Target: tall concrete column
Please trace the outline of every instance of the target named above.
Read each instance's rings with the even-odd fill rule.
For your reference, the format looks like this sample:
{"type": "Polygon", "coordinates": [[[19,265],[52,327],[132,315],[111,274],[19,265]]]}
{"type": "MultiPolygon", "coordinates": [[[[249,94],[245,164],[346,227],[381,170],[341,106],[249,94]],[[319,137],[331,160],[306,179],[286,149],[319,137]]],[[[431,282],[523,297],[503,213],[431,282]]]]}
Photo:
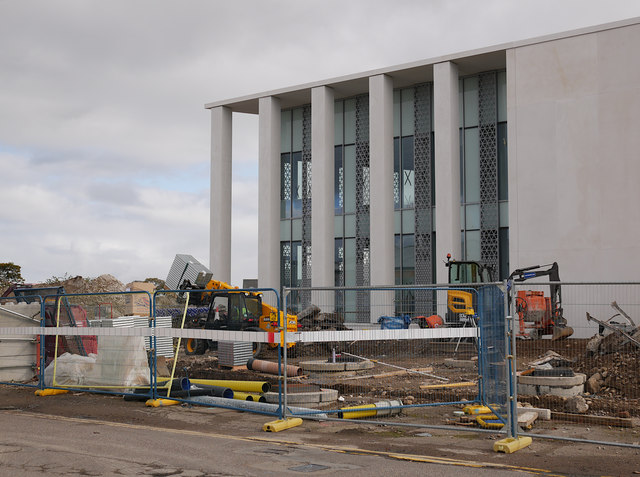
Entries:
{"type": "Polygon", "coordinates": [[[231,218],[232,196],[231,186],[232,182],[232,112],[228,107],[220,106],[211,109],[211,153],[210,206],[210,268],[215,279],[224,281],[228,283],[231,281],[231,218]]]}
{"type": "MultiPolygon", "coordinates": [[[[281,131],[281,111],[280,100],[275,97],[264,97],[259,99],[259,176],[258,193],[259,197],[258,242],[258,286],[280,290],[280,252],[279,248],[280,230],[279,224],[280,218],[280,153],[281,131]]],[[[273,305],[269,297],[266,293],[265,300],[273,305]]]]}
{"type": "Polygon", "coordinates": [[[394,215],[393,185],[394,163],[393,140],[393,81],[391,77],[384,75],[377,75],[369,78],[370,100],[370,232],[371,282],[373,286],[381,285],[385,286],[394,285],[394,215]]]}
{"type": "MultiPolygon", "coordinates": [[[[370,282],[372,286],[391,286],[395,284],[394,225],[394,215],[393,179],[394,173],[393,129],[393,81],[391,77],[384,75],[369,77],[370,111],[370,272],[370,282]]],[[[394,291],[375,292],[370,298],[371,312],[371,322],[376,322],[379,316],[394,316],[394,291]]]]}
{"type": "Polygon", "coordinates": [[[443,262],[449,252],[453,258],[461,259],[460,195],[460,154],[459,131],[459,82],[457,65],[451,62],[445,62],[434,65],[434,117],[435,139],[435,181],[436,203],[436,277],[438,283],[445,283],[449,280],[447,270],[443,262]]]}
{"type": "MultiPolygon", "coordinates": [[[[335,137],[334,124],[334,93],[332,89],[324,86],[311,89],[311,127],[312,177],[312,287],[333,287],[335,283],[334,266],[334,141],[335,137]]],[[[323,311],[332,312],[334,307],[334,293],[322,292],[315,292],[311,302],[317,304],[323,311]]]]}

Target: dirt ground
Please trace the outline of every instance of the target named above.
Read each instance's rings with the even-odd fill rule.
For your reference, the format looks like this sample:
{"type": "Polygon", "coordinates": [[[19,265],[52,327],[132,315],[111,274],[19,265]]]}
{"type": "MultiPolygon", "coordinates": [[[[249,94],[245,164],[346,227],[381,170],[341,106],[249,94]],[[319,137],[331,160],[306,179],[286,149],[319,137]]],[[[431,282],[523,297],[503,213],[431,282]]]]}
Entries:
{"type": "MultiPolygon", "coordinates": [[[[533,445],[509,455],[492,452],[493,442],[503,437],[492,432],[476,433],[463,426],[454,413],[461,405],[406,408],[399,416],[385,417],[386,425],[352,421],[305,421],[303,425],[274,436],[284,441],[339,446],[351,446],[372,451],[453,459],[535,469],[527,473],[583,476],[640,474],[640,426],[638,399],[629,397],[627,388],[616,389],[613,385],[605,388],[600,396],[587,396],[590,407],[588,414],[617,417],[629,417],[634,427],[623,428],[598,424],[569,422],[555,418],[549,421],[538,420],[530,431],[532,435],[556,436],[560,439],[573,438],[595,441],[597,443],[580,443],[534,437],[533,445]],[[603,442],[629,444],[636,447],[606,446],[603,442]]],[[[439,382],[428,376],[408,373],[388,365],[429,370],[429,374],[446,377],[452,382],[472,381],[478,378],[477,368],[458,368],[445,365],[446,359],[471,360],[477,355],[473,343],[462,343],[457,351],[451,343],[416,342],[405,343],[391,342],[347,343],[337,350],[376,360],[372,369],[360,371],[360,375],[328,378],[309,375],[293,378],[291,382],[313,383],[336,389],[345,400],[328,405],[328,409],[399,397],[406,404],[456,401],[476,398],[476,387],[427,391],[419,388],[421,384],[439,382]]],[[[50,397],[35,397],[33,388],[0,385],[0,420],[3,412],[26,412],[130,424],[184,430],[196,429],[200,431],[240,436],[263,436],[262,425],[273,418],[256,414],[215,410],[185,405],[162,408],[147,408],[140,402],[125,401],[121,396],[76,392],[50,397]]],[[[570,361],[576,371],[607,368],[616,370],[611,375],[627,374],[626,379],[638,379],[637,354],[622,353],[586,358],[585,343],[573,340],[569,342],[530,341],[518,343],[518,369],[526,369],[528,364],[551,349],[570,361]]],[[[201,356],[179,357],[175,373],[193,378],[248,380],[265,380],[277,387],[277,376],[239,368],[221,369],[214,351],[201,356]]],[[[291,365],[305,360],[326,359],[331,355],[326,345],[300,347],[288,360],[291,365]]],[[[521,397],[519,401],[529,401],[535,406],[564,412],[564,399],[543,396],[531,398],[521,397]]],[[[260,358],[277,362],[277,351],[268,349],[260,358]]]]}
{"type": "MultiPolygon", "coordinates": [[[[501,454],[492,451],[493,442],[501,437],[495,433],[477,434],[462,428],[458,431],[424,428],[409,428],[400,426],[414,418],[410,415],[403,415],[392,418],[397,425],[376,425],[363,423],[327,421],[305,421],[303,425],[277,434],[267,434],[261,431],[262,425],[271,417],[248,413],[183,406],[154,408],[146,407],[142,403],[125,401],[119,396],[76,392],[50,397],[36,397],[32,388],[0,385],[0,423],[4,412],[22,412],[84,419],[90,425],[92,421],[105,421],[168,429],[191,430],[244,437],[259,436],[271,438],[275,442],[322,444],[356,450],[362,449],[401,456],[428,456],[468,462],[475,466],[507,465],[529,474],[577,475],[584,476],[619,475],[629,476],[640,473],[640,450],[636,449],[566,442],[535,438],[532,445],[513,454],[501,454]]],[[[554,423],[545,432],[559,437],[574,436],[598,440],[638,443],[640,435],[637,429],[622,431],[606,427],[584,426],[568,423],[554,423]]]]}
{"type": "MultiPolygon", "coordinates": [[[[446,362],[451,359],[461,360],[476,359],[476,350],[472,343],[461,343],[456,352],[454,343],[438,343],[415,340],[408,342],[339,343],[337,350],[375,360],[373,369],[358,372],[356,376],[333,377],[329,375],[312,375],[298,379],[299,382],[315,383],[338,390],[344,400],[340,405],[356,405],[382,399],[401,399],[406,404],[418,404],[470,400],[477,396],[476,387],[449,389],[424,390],[419,386],[443,382],[421,374],[404,372],[393,366],[410,369],[426,369],[427,373],[446,378],[452,383],[476,381],[478,377],[477,368],[462,368],[452,367],[446,362]]],[[[605,386],[596,394],[585,394],[585,400],[589,407],[588,414],[623,418],[640,417],[640,350],[631,348],[605,355],[589,356],[586,350],[587,340],[572,339],[565,341],[535,340],[519,341],[517,345],[518,370],[529,369],[529,363],[539,358],[549,351],[554,351],[567,360],[567,365],[577,373],[584,373],[588,378],[598,371],[606,375],[605,386]]],[[[216,354],[209,352],[202,356],[179,357],[177,369],[184,370],[191,377],[215,379],[259,379],[269,381],[275,386],[278,381],[276,376],[245,370],[231,371],[218,368],[216,354]]],[[[566,412],[566,399],[555,396],[521,396],[518,401],[558,412],[566,412]]],[[[288,363],[295,365],[308,360],[328,359],[331,355],[327,347],[323,345],[305,346],[296,353],[300,356],[288,357],[288,363]]],[[[277,354],[273,349],[261,353],[260,359],[277,361],[277,354]]]]}

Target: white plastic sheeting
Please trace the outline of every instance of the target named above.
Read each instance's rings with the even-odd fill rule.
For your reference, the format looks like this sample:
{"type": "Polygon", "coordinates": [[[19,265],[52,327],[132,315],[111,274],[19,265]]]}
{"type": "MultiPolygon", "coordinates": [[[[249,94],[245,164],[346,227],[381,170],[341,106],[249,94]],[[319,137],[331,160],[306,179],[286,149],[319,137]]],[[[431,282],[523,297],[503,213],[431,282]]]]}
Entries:
{"type": "Polygon", "coordinates": [[[97,355],[82,356],[65,353],[49,364],[45,370],[44,386],[79,386],[91,388],[105,388],[115,391],[122,391],[135,386],[148,386],[150,381],[150,371],[143,337],[129,336],[98,336],[98,351],[97,355]]]}

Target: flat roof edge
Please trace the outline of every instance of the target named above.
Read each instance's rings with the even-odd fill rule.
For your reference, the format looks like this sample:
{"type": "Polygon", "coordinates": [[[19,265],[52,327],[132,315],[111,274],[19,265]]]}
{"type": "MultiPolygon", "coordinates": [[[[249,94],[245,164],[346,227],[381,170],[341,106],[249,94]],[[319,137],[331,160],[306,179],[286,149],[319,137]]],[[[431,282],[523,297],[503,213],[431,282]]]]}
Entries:
{"type": "Polygon", "coordinates": [[[256,101],[263,97],[276,96],[302,90],[310,89],[321,86],[330,86],[334,84],[364,79],[368,77],[421,67],[426,67],[449,61],[491,53],[562,39],[640,24],[640,17],[635,17],[614,22],[590,26],[568,31],[550,34],[523,40],[519,40],[441,56],[361,72],[277,89],[223,100],[206,103],[203,108],[208,109],[223,106],[231,107],[236,104],[256,101]]]}

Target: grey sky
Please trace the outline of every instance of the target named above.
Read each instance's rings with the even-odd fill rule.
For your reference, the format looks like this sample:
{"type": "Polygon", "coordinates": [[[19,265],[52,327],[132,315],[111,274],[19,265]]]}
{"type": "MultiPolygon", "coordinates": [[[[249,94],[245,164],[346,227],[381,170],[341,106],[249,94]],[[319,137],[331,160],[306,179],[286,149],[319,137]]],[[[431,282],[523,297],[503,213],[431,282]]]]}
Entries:
{"type": "MultiPolygon", "coordinates": [[[[640,1],[483,0],[413,1],[332,0],[314,1],[289,0],[187,1],[0,0],[0,238],[0,262],[12,261],[20,265],[27,282],[64,274],[89,276],[110,273],[125,281],[153,276],[165,279],[175,253],[189,253],[208,264],[210,117],[203,104],[273,89],[627,18],[640,16],[640,1]]],[[[257,117],[234,115],[234,146],[232,283],[257,276],[257,117]]]]}

